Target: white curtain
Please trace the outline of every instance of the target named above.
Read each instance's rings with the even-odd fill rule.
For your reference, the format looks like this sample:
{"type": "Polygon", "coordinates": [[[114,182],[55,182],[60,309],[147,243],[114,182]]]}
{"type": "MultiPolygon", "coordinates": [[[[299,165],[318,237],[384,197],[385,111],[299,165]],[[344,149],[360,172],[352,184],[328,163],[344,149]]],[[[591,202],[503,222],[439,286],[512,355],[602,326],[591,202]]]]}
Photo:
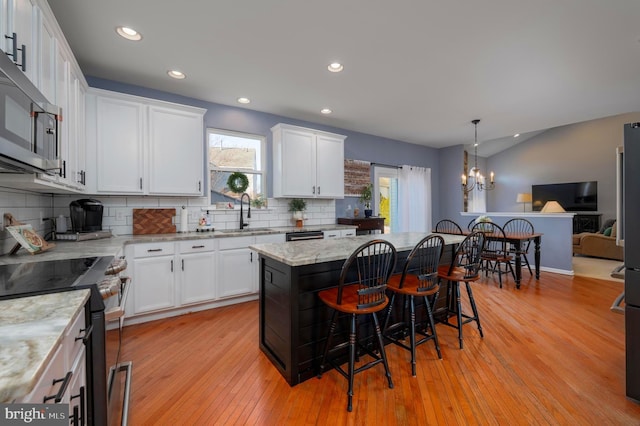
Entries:
{"type": "Polygon", "coordinates": [[[413,232],[428,233],[432,231],[431,198],[431,169],[404,165],[398,171],[398,210],[399,232],[413,232]]]}
{"type": "Polygon", "coordinates": [[[479,191],[475,186],[473,190],[468,193],[467,204],[467,212],[486,212],[486,191],[479,191]]]}

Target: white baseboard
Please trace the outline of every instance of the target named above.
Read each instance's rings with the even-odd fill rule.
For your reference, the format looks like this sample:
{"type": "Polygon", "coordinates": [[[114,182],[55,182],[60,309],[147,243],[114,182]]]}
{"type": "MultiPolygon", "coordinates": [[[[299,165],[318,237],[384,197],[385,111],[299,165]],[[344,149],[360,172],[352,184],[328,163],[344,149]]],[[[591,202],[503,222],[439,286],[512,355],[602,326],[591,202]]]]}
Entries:
{"type": "Polygon", "coordinates": [[[556,269],[558,268],[542,267],[541,265],[540,270],[542,271],[560,274],[574,276],[574,271],[572,270],[556,269]]]}

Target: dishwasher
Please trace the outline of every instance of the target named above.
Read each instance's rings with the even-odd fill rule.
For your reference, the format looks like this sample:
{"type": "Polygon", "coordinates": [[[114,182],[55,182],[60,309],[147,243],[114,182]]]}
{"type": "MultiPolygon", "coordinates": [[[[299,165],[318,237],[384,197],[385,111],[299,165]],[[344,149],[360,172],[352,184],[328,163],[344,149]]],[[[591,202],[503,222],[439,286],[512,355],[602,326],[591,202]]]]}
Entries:
{"type": "Polygon", "coordinates": [[[324,239],[324,235],[323,231],[302,231],[298,232],[290,232],[286,233],[286,242],[293,241],[311,240],[318,239],[324,239]]]}

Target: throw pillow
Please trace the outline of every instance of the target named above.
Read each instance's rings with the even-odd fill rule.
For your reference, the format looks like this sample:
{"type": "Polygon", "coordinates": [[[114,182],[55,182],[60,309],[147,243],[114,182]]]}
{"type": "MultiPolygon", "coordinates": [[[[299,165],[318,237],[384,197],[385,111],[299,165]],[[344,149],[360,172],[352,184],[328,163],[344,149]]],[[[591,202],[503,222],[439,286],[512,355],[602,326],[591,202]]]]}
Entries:
{"type": "Polygon", "coordinates": [[[603,235],[606,236],[610,237],[611,235],[612,229],[611,227],[604,229],[603,235]]]}
{"type": "Polygon", "coordinates": [[[611,237],[615,238],[617,235],[617,223],[612,224],[611,237]]]}
{"type": "Polygon", "coordinates": [[[605,221],[603,225],[598,232],[598,233],[603,234],[606,229],[612,227],[615,222],[615,219],[609,219],[605,221]]]}

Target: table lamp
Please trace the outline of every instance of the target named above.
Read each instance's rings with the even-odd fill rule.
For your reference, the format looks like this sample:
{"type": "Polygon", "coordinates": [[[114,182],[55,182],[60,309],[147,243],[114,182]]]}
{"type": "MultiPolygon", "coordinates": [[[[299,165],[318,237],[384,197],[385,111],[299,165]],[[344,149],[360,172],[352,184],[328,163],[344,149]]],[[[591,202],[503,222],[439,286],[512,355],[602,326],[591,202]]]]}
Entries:
{"type": "Polygon", "coordinates": [[[541,211],[541,213],[561,213],[565,212],[565,209],[556,201],[548,201],[544,206],[541,211]]]}
{"type": "Polygon", "coordinates": [[[525,212],[526,204],[528,202],[532,202],[532,194],[530,193],[518,193],[516,202],[521,203],[523,203],[523,212],[525,212]]]}

